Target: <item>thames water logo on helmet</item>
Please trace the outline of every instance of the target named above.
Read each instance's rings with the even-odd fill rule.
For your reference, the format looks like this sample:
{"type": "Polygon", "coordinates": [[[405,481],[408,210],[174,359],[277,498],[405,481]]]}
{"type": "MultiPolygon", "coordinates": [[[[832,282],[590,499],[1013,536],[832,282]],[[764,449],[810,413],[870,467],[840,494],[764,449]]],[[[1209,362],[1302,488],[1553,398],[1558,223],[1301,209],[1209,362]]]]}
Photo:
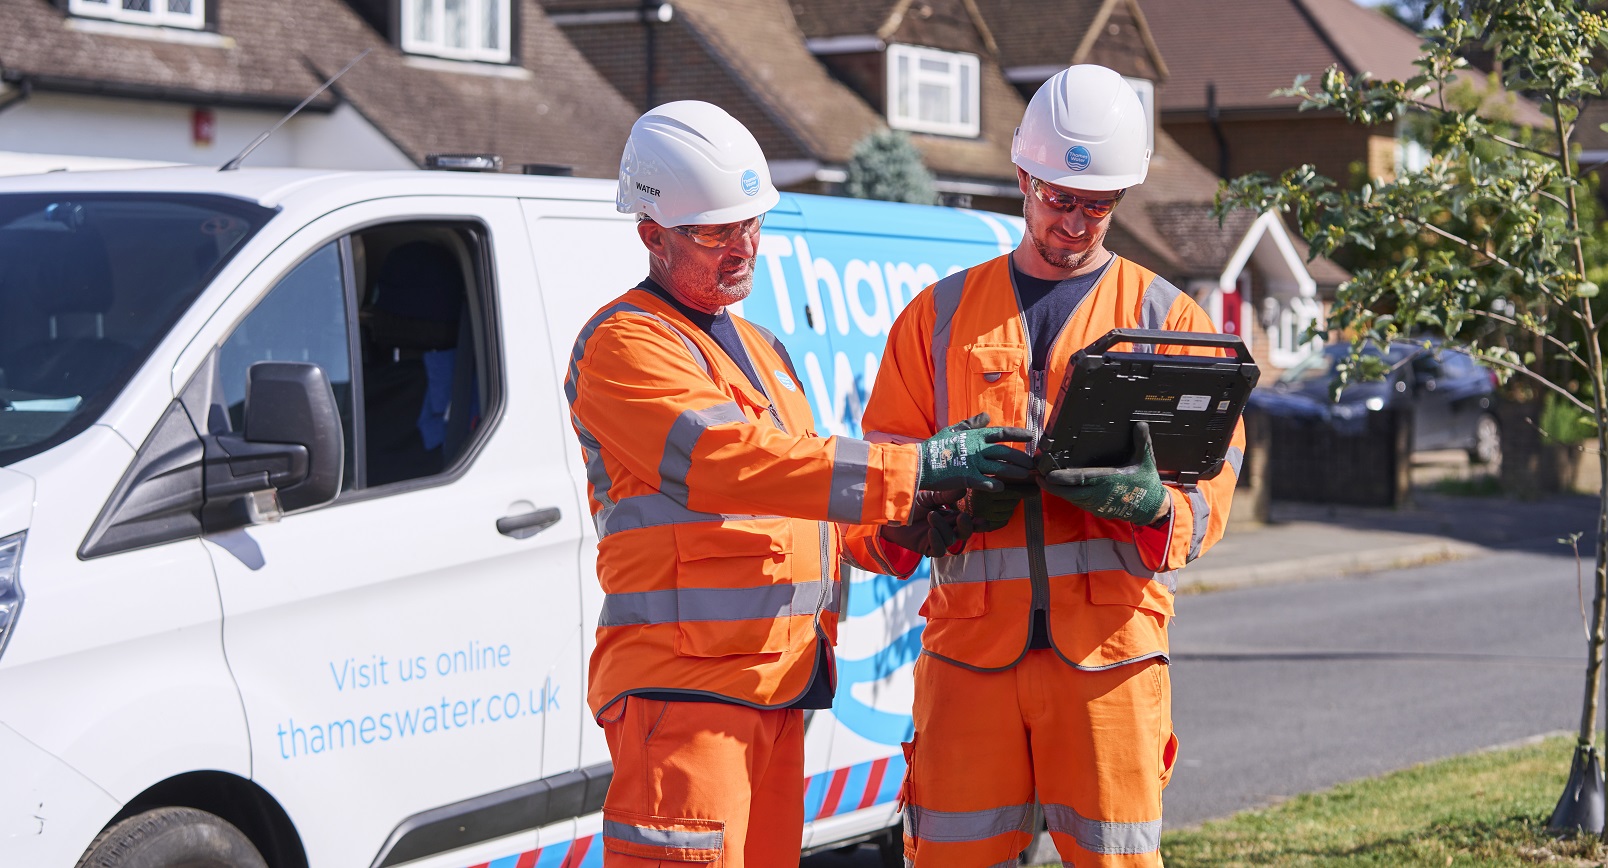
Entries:
{"type": "Polygon", "coordinates": [[[1088,168],[1092,159],[1091,152],[1085,147],[1081,145],[1075,145],[1066,152],[1065,162],[1072,171],[1082,171],[1088,168]]]}
{"type": "Polygon", "coordinates": [[[749,196],[753,196],[757,194],[760,188],[760,178],[758,174],[755,170],[750,169],[744,172],[741,178],[741,182],[744,193],[749,196]]]}

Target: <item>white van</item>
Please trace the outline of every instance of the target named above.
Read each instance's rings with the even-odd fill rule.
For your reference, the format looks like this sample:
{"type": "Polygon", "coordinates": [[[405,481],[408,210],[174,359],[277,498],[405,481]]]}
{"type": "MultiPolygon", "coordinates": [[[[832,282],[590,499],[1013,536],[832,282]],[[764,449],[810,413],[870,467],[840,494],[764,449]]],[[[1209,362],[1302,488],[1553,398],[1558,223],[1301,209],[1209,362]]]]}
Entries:
{"type": "MultiPolygon", "coordinates": [[[[603,737],[586,710],[584,677],[600,600],[583,471],[561,384],[576,331],[595,309],[645,276],[647,259],[628,216],[614,212],[612,182],[496,175],[176,169],[49,174],[0,180],[0,866],[27,868],[170,864],[189,848],[224,857],[193,864],[535,868],[601,866],[600,807],[611,773],[603,737]]],[[[854,434],[889,324],[926,282],[1014,247],[1021,221],[958,210],[787,195],[765,225],[755,291],[740,312],[783,338],[815,405],[821,432],[854,434]]],[[[884,836],[896,861],[895,810],[925,583],[854,574],[847,600],[837,707],[813,715],[807,733],[807,852],[884,836]]]]}

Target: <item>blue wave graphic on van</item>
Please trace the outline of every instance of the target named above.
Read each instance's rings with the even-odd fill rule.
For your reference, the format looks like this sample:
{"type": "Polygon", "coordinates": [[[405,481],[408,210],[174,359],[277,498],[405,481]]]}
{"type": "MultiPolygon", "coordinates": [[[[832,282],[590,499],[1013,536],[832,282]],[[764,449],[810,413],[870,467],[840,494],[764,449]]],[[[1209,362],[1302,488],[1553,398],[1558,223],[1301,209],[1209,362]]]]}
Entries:
{"type": "Polygon", "coordinates": [[[925,625],[920,622],[866,659],[838,659],[839,684],[832,711],[840,723],[853,732],[875,743],[895,746],[910,739],[914,733],[913,717],[908,713],[893,713],[880,710],[857,699],[852,688],[857,684],[882,680],[900,668],[914,662],[921,652],[921,636],[925,625]]]}
{"type": "MultiPolygon", "coordinates": [[[[819,435],[863,437],[861,414],[874,384],[886,340],[897,316],[926,286],[955,271],[1009,252],[1022,238],[1022,220],[1001,215],[945,208],[923,208],[891,203],[783,194],[781,204],[768,215],[756,262],[753,292],[743,303],[742,316],[772,331],[788,350],[799,384],[811,402],[819,435]]],[[[910,580],[856,575],[849,593],[846,619],[871,619],[884,632],[868,658],[838,660],[838,689],[833,711],[840,724],[871,742],[895,747],[913,734],[913,716],[877,708],[855,696],[855,687],[884,680],[919,656],[924,622],[916,613],[917,601],[901,599],[924,591],[931,571],[925,559],[910,580]]]]}

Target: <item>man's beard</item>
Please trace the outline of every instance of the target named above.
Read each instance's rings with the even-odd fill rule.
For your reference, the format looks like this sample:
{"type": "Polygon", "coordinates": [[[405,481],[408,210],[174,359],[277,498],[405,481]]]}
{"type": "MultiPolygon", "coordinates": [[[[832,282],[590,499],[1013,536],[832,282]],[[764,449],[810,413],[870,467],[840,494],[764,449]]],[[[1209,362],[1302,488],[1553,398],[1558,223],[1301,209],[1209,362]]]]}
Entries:
{"type": "Polygon", "coordinates": [[[1063,251],[1055,251],[1048,247],[1040,238],[1041,234],[1028,202],[1024,201],[1023,214],[1027,233],[1040,257],[1050,266],[1057,269],[1076,270],[1086,264],[1099,248],[1105,234],[1105,229],[1100,232],[1083,252],[1063,251]]]}
{"type": "Polygon", "coordinates": [[[746,274],[739,278],[730,279],[722,278],[718,265],[710,275],[697,263],[683,261],[672,264],[671,275],[679,290],[690,299],[704,306],[719,309],[741,301],[751,293],[753,284],[752,263],[746,274]]]}

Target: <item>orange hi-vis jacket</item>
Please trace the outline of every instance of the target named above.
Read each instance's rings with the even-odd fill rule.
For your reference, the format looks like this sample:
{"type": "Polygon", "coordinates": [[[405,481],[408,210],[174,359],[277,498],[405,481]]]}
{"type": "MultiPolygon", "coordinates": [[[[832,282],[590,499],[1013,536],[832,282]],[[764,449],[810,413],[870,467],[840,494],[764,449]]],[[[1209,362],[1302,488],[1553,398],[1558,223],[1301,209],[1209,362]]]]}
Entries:
{"type": "Polygon", "coordinates": [[[811,409],[780,343],[760,326],[732,317],[764,391],[759,390],[709,336],[652,292],[635,288],[602,309],[583,327],[573,351],[565,388],[588,474],[590,504],[598,534],[597,574],[605,595],[590,666],[588,701],[596,716],[629,693],[669,691],[707,695],[761,708],[786,706],[810,685],[820,642],[834,643],[841,590],[837,561],[846,549],[856,565],[875,572],[894,572],[869,545],[877,524],[909,520],[918,474],[918,448],[814,434],[811,409]]]}
{"type": "MultiPolygon", "coordinates": [[[[960,553],[933,560],[931,588],[922,612],[929,620],[922,643],[927,654],[980,671],[1011,668],[1027,650],[1034,610],[1047,609],[1051,644],[1063,660],[1080,668],[1099,669],[1168,654],[1167,621],[1173,615],[1174,573],[1221,538],[1243,456],[1243,425],[1236,430],[1223,472],[1197,485],[1168,486],[1173,508],[1170,519],[1160,528],[1143,528],[1124,521],[1102,519],[1052,495],[1035,492],[1024,501],[1005,528],[972,536],[960,553]]],[[[940,428],[985,411],[992,425],[1021,426],[1041,435],[1073,354],[1117,327],[1215,332],[1207,313],[1170,283],[1118,256],[1063,326],[1044,372],[1033,372],[1029,337],[1006,255],[944,278],[918,295],[895,321],[863,422],[869,440],[904,442],[926,438],[940,428]]],[[[1165,345],[1140,349],[1165,353],[1212,354],[1213,349],[1165,345]]]]}

